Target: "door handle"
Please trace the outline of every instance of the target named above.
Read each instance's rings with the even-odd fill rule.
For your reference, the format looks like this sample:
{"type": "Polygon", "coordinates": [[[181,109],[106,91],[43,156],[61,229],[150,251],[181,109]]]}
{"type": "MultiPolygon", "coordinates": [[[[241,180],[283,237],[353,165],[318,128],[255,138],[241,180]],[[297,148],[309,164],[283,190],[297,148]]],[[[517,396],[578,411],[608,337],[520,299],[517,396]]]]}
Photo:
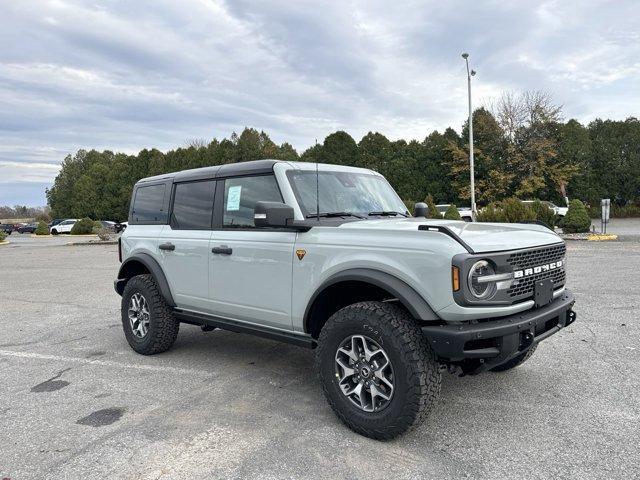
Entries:
{"type": "Polygon", "coordinates": [[[161,250],[170,251],[174,251],[176,246],[170,243],[164,243],[159,245],[159,249],[161,250]]]}
{"type": "Polygon", "coordinates": [[[232,253],[232,248],[231,248],[224,245],[221,246],[212,248],[212,253],[217,254],[227,255],[231,255],[232,253]]]}

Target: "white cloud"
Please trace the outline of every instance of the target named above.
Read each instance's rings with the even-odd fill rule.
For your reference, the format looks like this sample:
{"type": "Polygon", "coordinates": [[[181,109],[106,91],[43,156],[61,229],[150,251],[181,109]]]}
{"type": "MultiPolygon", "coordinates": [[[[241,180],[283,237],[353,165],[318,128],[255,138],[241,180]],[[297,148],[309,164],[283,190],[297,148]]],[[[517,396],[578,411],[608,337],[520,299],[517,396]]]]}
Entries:
{"type": "Polygon", "coordinates": [[[49,167],[81,147],[133,152],[145,147],[173,148],[192,138],[224,137],[249,125],[266,130],[276,142],[289,141],[301,151],[336,129],[345,129],[358,139],[368,131],[379,131],[392,138],[424,138],[432,129],[459,128],[466,117],[466,78],[460,52],[469,50],[475,70],[474,93],[477,104],[507,90],[543,89],[550,91],[565,108],[565,116],[587,122],[598,116],[621,118],[636,114],[640,99],[640,21],[636,0],[568,2],[469,2],[409,1],[393,5],[386,1],[354,0],[343,2],[322,2],[275,0],[260,2],[205,0],[134,2],[48,1],[26,0],[0,3],[0,163],[0,174],[19,182],[53,178],[56,169],[49,167]]]}

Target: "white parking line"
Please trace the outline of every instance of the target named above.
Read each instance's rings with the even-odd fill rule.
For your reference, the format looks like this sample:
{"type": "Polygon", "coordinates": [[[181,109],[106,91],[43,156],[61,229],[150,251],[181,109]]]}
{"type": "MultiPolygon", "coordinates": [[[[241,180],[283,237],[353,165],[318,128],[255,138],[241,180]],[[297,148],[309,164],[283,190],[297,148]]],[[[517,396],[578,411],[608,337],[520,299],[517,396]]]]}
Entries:
{"type": "Polygon", "coordinates": [[[42,360],[51,360],[59,362],[68,362],[99,366],[114,367],[168,373],[196,375],[202,377],[211,377],[217,375],[214,373],[207,373],[197,369],[188,369],[165,366],[125,363],[105,360],[69,357],[31,352],[25,352],[6,350],[0,350],[0,356],[13,357],[42,360]]]}

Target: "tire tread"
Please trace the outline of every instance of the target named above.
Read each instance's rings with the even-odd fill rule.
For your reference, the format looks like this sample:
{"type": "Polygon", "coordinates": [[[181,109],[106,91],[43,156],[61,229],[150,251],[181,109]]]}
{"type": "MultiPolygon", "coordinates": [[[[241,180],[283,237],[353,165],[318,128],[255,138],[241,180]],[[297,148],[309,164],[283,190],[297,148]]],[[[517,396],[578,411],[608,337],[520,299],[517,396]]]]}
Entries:
{"type": "Polygon", "coordinates": [[[151,320],[154,324],[154,328],[149,328],[148,333],[152,338],[150,342],[140,343],[128,342],[135,351],[144,355],[151,355],[164,352],[171,348],[177,337],[179,330],[179,323],[176,319],[171,308],[166,302],[161,293],[159,288],[152,275],[148,274],[134,276],[128,281],[125,286],[122,297],[122,318],[123,326],[126,334],[128,326],[128,318],[127,313],[128,305],[126,300],[133,294],[132,290],[145,290],[150,293],[150,298],[146,298],[150,305],[150,311],[152,316],[151,320]]]}
{"type": "Polygon", "coordinates": [[[350,428],[361,435],[380,440],[389,440],[413,428],[423,422],[429,414],[439,395],[441,387],[441,372],[435,355],[429,346],[415,320],[403,309],[392,304],[374,301],[366,301],[347,306],[333,315],[324,326],[319,337],[319,344],[316,354],[321,383],[325,396],[336,415],[350,428]],[[407,401],[402,409],[402,413],[394,424],[383,428],[367,427],[356,422],[337,405],[329,391],[320,366],[321,357],[328,354],[333,356],[334,352],[326,352],[327,339],[333,330],[338,328],[343,323],[352,321],[354,316],[375,319],[388,324],[402,345],[400,353],[403,365],[395,366],[396,375],[404,370],[410,387],[407,393],[407,401]]]}

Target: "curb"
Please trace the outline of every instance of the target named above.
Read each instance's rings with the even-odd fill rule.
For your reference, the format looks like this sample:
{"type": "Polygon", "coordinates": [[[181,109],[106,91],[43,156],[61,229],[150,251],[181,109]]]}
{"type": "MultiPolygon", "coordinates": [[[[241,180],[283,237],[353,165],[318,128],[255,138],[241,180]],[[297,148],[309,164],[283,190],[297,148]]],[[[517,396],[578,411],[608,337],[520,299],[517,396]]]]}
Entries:
{"type": "Polygon", "coordinates": [[[601,234],[586,233],[582,234],[561,234],[559,235],[563,240],[568,241],[614,241],[618,239],[618,235],[612,234],[607,234],[605,235],[601,234]]]}
{"type": "Polygon", "coordinates": [[[51,237],[68,238],[72,238],[93,237],[97,237],[97,234],[84,234],[74,235],[66,233],[62,234],[60,234],[54,235],[50,234],[46,235],[39,235],[31,234],[31,237],[37,238],[44,237],[51,237]]]}
{"type": "Polygon", "coordinates": [[[568,241],[587,241],[588,236],[574,236],[574,234],[559,234],[559,235],[563,240],[568,241]]]}
{"type": "Polygon", "coordinates": [[[44,235],[42,235],[30,234],[30,237],[33,238],[47,238],[52,237],[54,236],[50,234],[44,235]]]}
{"type": "Polygon", "coordinates": [[[84,242],[70,242],[65,245],[67,246],[78,246],[99,245],[118,245],[118,240],[114,241],[108,240],[110,241],[106,241],[84,242]]]}
{"type": "Polygon", "coordinates": [[[3,240],[5,241],[0,241],[0,245],[7,245],[11,243],[7,240],[3,240]]]}
{"type": "Polygon", "coordinates": [[[595,234],[587,236],[587,241],[610,241],[617,240],[618,236],[614,234],[595,234]]]}

